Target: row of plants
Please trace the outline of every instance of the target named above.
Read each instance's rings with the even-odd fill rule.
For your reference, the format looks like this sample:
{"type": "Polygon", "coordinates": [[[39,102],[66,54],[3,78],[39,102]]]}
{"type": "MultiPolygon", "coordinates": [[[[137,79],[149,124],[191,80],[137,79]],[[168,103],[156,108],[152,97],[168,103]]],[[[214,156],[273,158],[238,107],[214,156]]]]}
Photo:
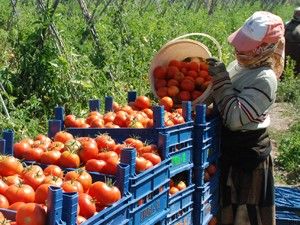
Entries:
{"type": "MultiPolygon", "coordinates": [[[[134,90],[153,98],[148,77],[149,65],[155,53],[168,41],[183,34],[195,32],[201,32],[206,33],[216,38],[222,46],[223,59],[226,64],[234,58],[232,48],[228,45],[226,37],[241,25],[245,19],[255,11],[261,10],[261,1],[251,1],[247,3],[235,1],[232,7],[216,7],[212,16],[204,5],[196,10],[192,7],[188,9],[185,1],[175,1],[171,4],[166,3],[138,4],[134,1],[114,1],[105,9],[106,5],[101,2],[95,13],[94,24],[99,38],[96,42],[89,30],[77,1],[61,1],[53,11],[53,1],[46,1],[45,10],[41,10],[35,1],[18,1],[14,12],[10,1],[0,0],[0,49],[2,53],[0,57],[0,80],[3,87],[1,93],[10,114],[10,120],[6,117],[4,112],[0,114],[0,129],[11,128],[16,131],[16,138],[46,133],[47,120],[53,116],[53,108],[57,105],[65,106],[67,113],[72,112],[81,117],[87,116],[87,100],[109,95],[121,103],[125,104],[127,91],[134,90]],[[50,24],[55,25],[63,45],[58,47],[58,40],[51,32],[49,28],[50,24]]],[[[278,101],[288,101],[299,106],[299,81],[294,76],[290,65],[286,70],[286,78],[280,82],[278,92],[278,101]]],[[[284,21],[288,21],[293,13],[294,5],[281,3],[272,7],[273,12],[282,17],[284,21]]],[[[210,41],[203,38],[198,39],[210,48],[213,54],[217,56],[217,49],[210,41]]],[[[93,1],[86,1],[91,14],[98,4],[93,1]]]]}

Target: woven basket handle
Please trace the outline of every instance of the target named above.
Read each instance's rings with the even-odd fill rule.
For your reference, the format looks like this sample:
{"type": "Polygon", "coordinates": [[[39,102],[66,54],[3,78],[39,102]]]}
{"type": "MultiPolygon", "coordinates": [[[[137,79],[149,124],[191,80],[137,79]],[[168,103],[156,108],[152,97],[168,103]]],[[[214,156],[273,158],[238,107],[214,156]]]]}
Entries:
{"type": "Polygon", "coordinates": [[[222,55],[221,46],[217,40],[211,36],[207,34],[203,33],[188,33],[190,34],[186,34],[178,37],[172,40],[173,41],[174,41],[185,38],[192,36],[198,36],[205,37],[209,39],[216,45],[218,52],[218,57],[221,61],[222,55]]]}

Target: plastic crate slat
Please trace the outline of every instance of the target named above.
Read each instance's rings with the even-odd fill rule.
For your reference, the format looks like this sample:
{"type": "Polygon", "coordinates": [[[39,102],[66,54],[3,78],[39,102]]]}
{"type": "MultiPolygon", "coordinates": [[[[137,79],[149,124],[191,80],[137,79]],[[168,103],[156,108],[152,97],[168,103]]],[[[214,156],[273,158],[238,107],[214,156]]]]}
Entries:
{"type": "Polygon", "coordinates": [[[300,215],[298,215],[294,212],[290,211],[284,211],[286,210],[280,211],[281,210],[276,210],[276,224],[279,225],[300,225],[300,215]]]}
{"type": "Polygon", "coordinates": [[[165,219],[168,212],[169,211],[168,206],[168,195],[169,191],[167,187],[165,190],[164,190],[154,197],[149,201],[145,203],[140,206],[137,206],[137,201],[139,201],[135,199],[133,200],[129,211],[129,215],[132,220],[133,225],[143,225],[154,224],[165,219]]]}
{"type": "Polygon", "coordinates": [[[300,190],[299,188],[283,187],[275,187],[275,202],[276,208],[281,209],[286,209],[298,211],[300,212],[300,190]]]}

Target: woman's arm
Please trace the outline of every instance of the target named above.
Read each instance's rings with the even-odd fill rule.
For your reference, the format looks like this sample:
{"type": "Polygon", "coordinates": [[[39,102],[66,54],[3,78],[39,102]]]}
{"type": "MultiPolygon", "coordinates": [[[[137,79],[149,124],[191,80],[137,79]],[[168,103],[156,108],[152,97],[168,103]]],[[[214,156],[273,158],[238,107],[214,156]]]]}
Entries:
{"type": "Polygon", "coordinates": [[[237,130],[247,124],[252,122],[259,123],[264,121],[266,115],[266,111],[268,110],[275,100],[276,93],[277,87],[277,83],[276,78],[274,74],[267,74],[273,71],[263,71],[256,77],[254,82],[248,85],[246,83],[245,86],[242,90],[234,90],[230,79],[227,71],[223,71],[223,72],[215,74],[213,78],[213,92],[212,94],[216,104],[223,119],[224,124],[231,130],[237,130]]]}

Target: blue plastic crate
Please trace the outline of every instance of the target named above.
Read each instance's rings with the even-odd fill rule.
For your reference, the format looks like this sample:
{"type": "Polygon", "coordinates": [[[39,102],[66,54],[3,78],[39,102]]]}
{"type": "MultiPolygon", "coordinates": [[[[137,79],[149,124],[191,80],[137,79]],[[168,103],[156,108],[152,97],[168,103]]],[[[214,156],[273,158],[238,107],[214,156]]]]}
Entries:
{"type": "Polygon", "coordinates": [[[300,212],[300,190],[299,188],[283,187],[275,187],[275,205],[277,210],[284,210],[300,212]]]}
{"type": "Polygon", "coordinates": [[[170,173],[169,169],[170,165],[170,159],[166,159],[159,164],[139,174],[135,174],[135,165],[136,151],[133,149],[124,149],[121,155],[121,162],[123,162],[130,165],[129,172],[130,175],[129,180],[129,190],[133,197],[130,206],[129,214],[132,219],[131,223],[132,225],[153,224],[164,219],[169,211],[168,206],[169,183],[170,179],[170,173]]]}
{"type": "Polygon", "coordinates": [[[213,217],[212,213],[212,209],[211,202],[209,201],[202,205],[196,205],[194,202],[193,211],[193,224],[198,225],[204,225],[208,224],[208,223],[211,219],[213,217]]]}
{"type": "Polygon", "coordinates": [[[195,183],[196,187],[204,187],[208,186],[212,189],[215,189],[219,184],[220,176],[220,172],[219,167],[217,162],[217,171],[211,178],[210,176],[210,180],[206,182],[204,179],[205,173],[205,169],[210,165],[206,164],[202,167],[196,167],[196,165],[193,169],[193,182],[195,183]]]}
{"type": "Polygon", "coordinates": [[[0,212],[4,215],[5,218],[9,220],[14,221],[16,220],[16,211],[7,209],[0,208],[0,212]]]}
{"type": "MultiPolygon", "coordinates": [[[[171,176],[175,175],[185,170],[191,166],[193,162],[193,122],[191,118],[191,102],[187,101],[182,103],[184,117],[186,122],[183,124],[176,125],[169,127],[165,127],[164,122],[164,108],[161,106],[153,106],[154,125],[153,128],[68,128],[64,128],[64,107],[56,107],[54,111],[55,113],[55,120],[49,120],[49,125],[48,136],[52,137],[59,131],[63,129],[71,133],[75,136],[87,136],[94,137],[101,133],[107,133],[118,142],[121,143],[127,138],[131,136],[139,137],[142,141],[146,141],[149,143],[156,144],[162,152],[162,159],[171,158],[172,163],[170,170],[171,176]]],[[[105,111],[109,111],[112,110],[112,105],[113,99],[109,95],[105,100],[105,111]]],[[[100,104],[98,100],[90,100],[90,111],[98,110],[100,106],[95,104],[100,104]]],[[[134,101],[136,97],[136,92],[128,92],[128,101],[134,101]]]]}
{"type": "Polygon", "coordinates": [[[136,198],[132,200],[130,205],[129,216],[131,219],[129,224],[134,225],[153,225],[160,221],[164,220],[166,217],[169,211],[168,204],[169,187],[169,182],[168,180],[165,184],[158,189],[155,190],[150,194],[149,199],[147,197],[141,198],[136,198]],[[140,201],[143,200],[143,202],[140,201]]]}
{"type": "Polygon", "coordinates": [[[190,184],[188,187],[172,196],[169,196],[169,207],[170,211],[168,215],[168,217],[171,217],[179,212],[184,208],[188,207],[191,204],[189,203],[193,203],[193,193],[195,189],[195,185],[194,184],[190,184]]]}
{"type": "Polygon", "coordinates": [[[169,216],[164,220],[162,224],[165,225],[193,225],[193,203],[190,203],[189,205],[182,209],[176,214],[173,215],[169,217],[169,216]]]}
{"type": "Polygon", "coordinates": [[[193,133],[193,160],[195,166],[199,167],[211,162],[220,155],[220,128],[221,122],[220,118],[216,116],[207,121],[206,114],[206,105],[201,104],[196,106],[196,115],[194,128],[193,133]]]}
{"type": "Polygon", "coordinates": [[[219,206],[219,189],[217,184],[218,180],[215,179],[211,185],[207,185],[202,187],[196,187],[195,191],[193,195],[193,199],[194,203],[193,208],[193,218],[194,224],[201,224],[205,225],[209,222],[212,217],[218,214],[219,206]]]}
{"type": "Polygon", "coordinates": [[[285,211],[277,210],[276,213],[276,224],[279,225],[300,225],[300,215],[295,213],[296,212],[289,211],[285,211]]]}

